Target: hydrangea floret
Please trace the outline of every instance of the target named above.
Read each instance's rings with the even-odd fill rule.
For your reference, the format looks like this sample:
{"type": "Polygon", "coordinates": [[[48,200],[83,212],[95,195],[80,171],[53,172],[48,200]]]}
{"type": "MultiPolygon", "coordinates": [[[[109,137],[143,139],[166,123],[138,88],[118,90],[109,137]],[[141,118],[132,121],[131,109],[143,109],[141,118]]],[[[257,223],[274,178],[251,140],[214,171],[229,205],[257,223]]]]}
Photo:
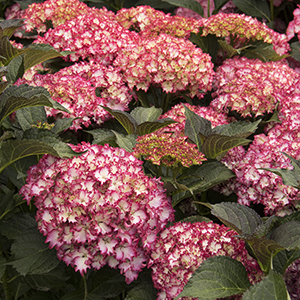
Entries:
{"type": "Polygon", "coordinates": [[[157,134],[154,133],[150,134],[144,135],[137,138],[137,143],[132,154],[138,158],[142,157],[146,160],[150,160],[154,164],[158,165],[162,165],[173,168],[176,168],[181,165],[185,167],[189,167],[193,165],[199,165],[206,160],[203,153],[199,152],[195,144],[188,143],[186,140],[188,138],[183,136],[179,137],[178,136],[172,137],[172,133],[161,133],[157,134]]]}
{"type": "Polygon", "coordinates": [[[152,277],[155,287],[159,290],[157,300],[173,300],[183,289],[195,270],[208,258],[214,256],[229,256],[241,262],[245,267],[247,271],[249,280],[253,283],[258,281],[263,277],[263,273],[260,269],[256,260],[249,256],[245,248],[245,242],[235,237],[236,232],[224,226],[212,222],[206,223],[207,222],[183,223],[176,223],[162,231],[155,244],[154,249],[151,254],[151,259],[148,265],[152,270],[152,277]]]}
{"type": "Polygon", "coordinates": [[[250,116],[259,116],[274,111],[276,104],[282,102],[286,101],[287,96],[293,94],[296,81],[299,81],[299,74],[292,69],[287,64],[280,62],[263,62],[258,59],[249,59],[245,57],[233,57],[235,58],[225,60],[221,66],[217,69],[214,82],[214,87],[217,91],[213,93],[214,100],[209,104],[218,111],[220,111],[228,113],[229,109],[236,111],[243,117],[250,116]]]}
{"type": "Polygon", "coordinates": [[[284,275],[284,279],[286,283],[287,287],[291,300],[299,300],[300,298],[300,259],[299,259],[295,261],[287,268],[287,269],[284,275]]]}
{"type": "Polygon", "coordinates": [[[194,96],[203,97],[203,92],[207,92],[211,89],[213,76],[214,73],[211,58],[208,54],[204,53],[192,43],[190,41],[164,34],[149,39],[142,39],[136,47],[131,49],[123,49],[114,62],[114,65],[122,69],[124,77],[128,85],[132,90],[135,86],[137,90],[141,89],[147,91],[151,84],[162,88],[165,93],[175,93],[178,91],[188,90],[190,96],[194,96]]]}
{"type": "Polygon", "coordinates": [[[173,210],[170,200],[166,195],[161,181],[156,178],[150,178],[145,175],[142,168],[142,162],[138,160],[131,154],[120,148],[115,148],[108,146],[92,145],[84,142],[71,148],[75,151],[87,151],[79,157],[66,159],[45,155],[37,165],[31,167],[28,173],[27,182],[20,191],[28,205],[33,197],[37,209],[36,218],[40,232],[46,236],[51,248],[55,247],[58,257],[83,275],[90,268],[99,269],[106,264],[113,268],[119,268],[126,278],[127,283],[132,282],[148,261],[148,251],[153,247],[157,234],[164,228],[168,221],[173,221],[173,210]]]}
{"type": "Polygon", "coordinates": [[[213,34],[218,37],[222,37],[237,36],[238,40],[236,42],[239,46],[241,41],[245,42],[250,41],[261,40],[268,44],[272,44],[274,49],[278,55],[286,54],[290,51],[290,47],[288,43],[288,39],[286,35],[278,33],[271,29],[265,24],[260,22],[255,18],[242,14],[237,14],[231,13],[227,14],[221,12],[206,19],[202,18],[200,21],[202,22],[202,36],[205,36],[209,34],[213,34]]]}
{"type": "Polygon", "coordinates": [[[179,16],[171,16],[170,14],[166,14],[149,6],[139,6],[126,9],[128,8],[123,8],[116,13],[116,21],[126,29],[132,29],[138,32],[145,38],[153,37],[158,35],[162,33],[171,35],[175,37],[184,38],[188,38],[191,32],[197,33],[199,29],[200,23],[195,19],[191,18],[187,18],[179,16]]]}
{"type": "Polygon", "coordinates": [[[61,104],[70,111],[70,113],[59,111],[55,109],[46,108],[47,115],[55,118],[79,118],[74,121],[70,129],[79,129],[83,126],[87,127],[93,122],[99,125],[112,116],[103,109],[100,105],[123,111],[127,109],[129,102],[133,99],[129,89],[124,83],[122,75],[120,73],[120,69],[92,62],[82,62],[65,68],[53,74],[39,75],[41,74],[35,74],[27,79],[20,80],[15,84],[22,84],[26,83],[35,86],[42,86],[46,88],[54,100],[61,104]],[[96,96],[95,91],[98,86],[100,89],[100,97],[96,96]]]}

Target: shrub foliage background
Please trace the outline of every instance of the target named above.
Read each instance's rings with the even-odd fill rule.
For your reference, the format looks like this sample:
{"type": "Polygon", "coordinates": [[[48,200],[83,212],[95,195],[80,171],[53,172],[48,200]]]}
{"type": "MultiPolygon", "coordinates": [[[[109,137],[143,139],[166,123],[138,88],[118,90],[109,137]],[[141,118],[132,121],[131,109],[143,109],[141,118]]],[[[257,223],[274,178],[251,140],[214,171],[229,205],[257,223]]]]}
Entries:
{"type": "Polygon", "coordinates": [[[44,2],[1,2],[3,20],[0,24],[0,127],[0,251],[1,299],[127,299],[256,299],[262,295],[267,299],[300,299],[300,287],[298,266],[300,256],[299,171],[300,167],[299,112],[300,83],[299,66],[299,1],[261,1],[257,0],[209,1],[180,0],[154,1],[104,1],[86,2],[49,0],[44,2]]]}

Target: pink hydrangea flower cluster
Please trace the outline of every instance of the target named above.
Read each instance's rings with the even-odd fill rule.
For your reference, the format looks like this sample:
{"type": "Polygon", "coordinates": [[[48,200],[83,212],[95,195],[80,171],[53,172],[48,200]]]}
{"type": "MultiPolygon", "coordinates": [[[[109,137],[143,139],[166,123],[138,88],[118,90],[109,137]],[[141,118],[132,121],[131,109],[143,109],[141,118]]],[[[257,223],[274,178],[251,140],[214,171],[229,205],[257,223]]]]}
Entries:
{"type": "Polygon", "coordinates": [[[70,113],[64,112],[49,108],[47,108],[47,115],[57,118],[63,117],[80,118],[75,120],[70,128],[76,130],[82,128],[82,125],[87,127],[93,122],[100,124],[112,116],[99,105],[110,107],[111,109],[126,110],[130,101],[133,99],[128,88],[124,83],[122,75],[120,73],[120,69],[91,62],[82,62],[60,70],[54,74],[48,74],[44,75],[36,74],[28,80],[24,79],[18,81],[16,84],[22,84],[26,83],[35,86],[43,86],[48,90],[52,98],[70,111],[70,113]],[[96,86],[101,88],[100,94],[101,98],[96,96],[95,92],[96,86]]]}
{"type": "Polygon", "coordinates": [[[247,271],[249,279],[252,283],[259,281],[263,275],[256,260],[249,256],[246,250],[244,241],[234,237],[237,233],[224,226],[211,222],[207,223],[203,222],[201,223],[197,222],[195,223],[177,223],[161,232],[152,252],[150,261],[148,265],[152,270],[152,278],[155,286],[159,291],[157,300],[173,300],[183,289],[195,270],[208,258],[214,256],[229,256],[241,262],[245,267],[247,271]]]}
{"type": "Polygon", "coordinates": [[[203,92],[208,92],[211,88],[214,71],[210,56],[202,51],[189,41],[164,34],[146,40],[144,38],[135,48],[122,50],[114,62],[114,65],[121,68],[128,85],[131,89],[134,87],[147,91],[151,84],[162,88],[167,93],[175,93],[178,91],[188,90],[191,96],[203,97],[203,92]]]}
{"type": "Polygon", "coordinates": [[[263,62],[257,59],[249,59],[245,57],[233,57],[235,58],[225,60],[221,66],[217,69],[214,82],[214,86],[216,90],[212,97],[218,96],[210,103],[217,111],[228,112],[230,109],[238,112],[242,117],[251,116],[257,116],[274,111],[277,102],[282,102],[286,101],[287,96],[294,94],[294,86],[299,79],[299,74],[297,73],[287,65],[280,62],[263,62]]]}
{"type": "Polygon", "coordinates": [[[260,22],[255,18],[241,14],[236,14],[232,13],[228,14],[223,13],[219,13],[211,16],[207,19],[202,18],[200,21],[202,22],[203,31],[202,35],[205,36],[209,34],[213,34],[218,37],[222,37],[237,36],[238,38],[236,42],[238,46],[243,42],[254,40],[262,40],[266,43],[272,44],[275,51],[280,55],[286,54],[290,51],[290,47],[288,43],[288,37],[284,34],[280,34],[271,29],[265,24],[260,22]]]}
{"type": "Polygon", "coordinates": [[[291,298],[291,300],[299,300],[300,298],[300,259],[299,259],[295,261],[287,268],[287,269],[284,275],[284,279],[286,283],[287,287],[287,289],[291,298]]]}
{"type": "Polygon", "coordinates": [[[243,152],[240,148],[236,148],[224,157],[223,163],[235,172],[236,178],[232,179],[227,183],[222,185],[220,191],[225,194],[229,194],[234,191],[237,195],[239,204],[248,205],[252,203],[259,203],[264,205],[266,215],[276,214],[281,216],[292,212],[293,208],[300,204],[300,191],[295,188],[283,184],[282,178],[269,171],[261,170],[261,168],[292,169],[289,159],[280,152],[285,152],[296,159],[300,159],[300,138],[298,132],[278,126],[276,126],[268,132],[268,137],[264,134],[256,135],[247,152],[243,152]]]}
{"type": "Polygon", "coordinates": [[[124,8],[120,10],[116,13],[116,19],[124,28],[129,29],[133,29],[141,34],[145,38],[156,36],[161,33],[168,34],[177,37],[188,38],[191,32],[197,33],[200,25],[200,23],[194,19],[181,17],[182,16],[171,16],[170,14],[166,14],[149,6],[140,6],[136,7],[133,7],[129,9],[124,8]]]}
{"type": "Polygon", "coordinates": [[[41,3],[33,3],[24,11],[23,16],[26,20],[26,31],[29,32],[36,28],[38,33],[46,32],[47,28],[45,21],[51,21],[54,28],[80,15],[83,15],[91,13],[97,13],[100,15],[104,15],[111,18],[114,18],[114,12],[109,12],[106,8],[100,9],[90,8],[84,3],[77,0],[48,0],[41,3]]]}
{"type": "Polygon", "coordinates": [[[295,19],[291,21],[288,26],[286,32],[288,39],[289,40],[293,38],[296,33],[299,41],[300,39],[300,5],[298,5],[298,9],[297,7],[293,12],[294,18],[295,19]]]}
{"type": "MultiPolygon", "coordinates": [[[[199,14],[195,12],[190,9],[180,7],[175,11],[176,15],[181,16],[187,18],[192,18],[198,20],[202,18],[199,14]]],[[[207,18],[208,5],[208,1],[210,1],[210,6],[209,11],[210,9],[210,15],[212,15],[212,13],[215,8],[214,2],[209,0],[196,0],[203,8],[204,13],[204,17],[207,18]]],[[[224,13],[233,13],[236,7],[231,0],[230,0],[222,7],[220,11],[224,13]]]]}
{"type": "Polygon", "coordinates": [[[137,138],[137,143],[132,154],[138,158],[142,157],[146,160],[150,160],[154,164],[158,165],[162,165],[170,167],[175,168],[181,165],[185,167],[189,167],[193,165],[199,165],[206,160],[203,153],[199,152],[196,145],[186,142],[187,137],[179,136],[172,137],[172,133],[160,133],[156,134],[155,132],[150,134],[144,135],[137,138]]]}
{"type": "MultiPolygon", "coordinates": [[[[184,136],[186,118],[185,113],[185,108],[182,103],[181,103],[174,106],[168,111],[164,114],[159,117],[159,119],[170,118],[177,122],[169,125],[156,131],[155,133],[168,132],[173,132],[174,135],[179,136],[184,136]]],[[[183,103],[187,108],[194,112],[198,115],[210,121],[213,127],[227,124],[231,122],[232,118],[228,116],[224,113],[217,112],[214,108],[210,107],[205,107],[201,106],[191,105],[187,103],[183,103]]]]}
{"type": "Polygon", "coordinates": [[[84,142],[80,145],[72,146],[74,151],[87,151],[80,156],[68,159],[56,158],[46,154],[37,165],[31,167],[28,173],[27,182],[20,191],[29,204],[33,196],[38,210],[36,216],[38,227],[42,234],[46,236],[51,248],[55,247],[58,257],[83,275],[90,268],[99,269],[106,264],[113,268],[119,268],[126,278],[127,283],[132,282],[148,261],[148,251],[153,247],[158,233],[164,228],[168,221],[173,221],[174,215],[170,200],[166,195],[162,183],[159,179],[147,177],[143,172],[142,163],[131,154],[120,148],[114,148],[109,146],[91,145],[84,142]]]}
{"type": "Polygon", "coordinates": [[[70,61],[76,61],[80,58],[84,59],[87,58],[92,60],[96,60],[105,64],[110,64],[118,53],[124,48],[128,48],[128,52],[135,48],[139,38],[138,34],[134,32],[131,32],[120,25],[116,21],[112,20],[110,13],[100,13],[96,10],[71,19],[53,29],[48,30],[43,37],[39,37],[36,41],[38,43],[42,43],[49,44],[59,51],[71,51],[76,52],[69,55],[70,61]]]}

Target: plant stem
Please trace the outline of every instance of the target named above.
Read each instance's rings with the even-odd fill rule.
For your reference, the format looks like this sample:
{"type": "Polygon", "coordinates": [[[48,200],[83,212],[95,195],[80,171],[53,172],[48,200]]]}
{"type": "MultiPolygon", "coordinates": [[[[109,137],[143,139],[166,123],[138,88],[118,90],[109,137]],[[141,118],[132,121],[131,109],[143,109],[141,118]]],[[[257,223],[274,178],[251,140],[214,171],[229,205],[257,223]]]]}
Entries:
{"type": "Polygon", "coordinates": [[[84,293],[84,300],[87,300],[87,293],[88,295],[87,286],[86,278],[84,275],[82,278],[83,280],[85,292],[84,293]]]}
{"type": "Polygon", "coordinates": [[[9,288],[8,281],[8,277],[6,271],[5,272],[1,279],[2,283],[5,296],[5,300],[11,300],[12,298],[11,299],[11,294],[9,288]]]}

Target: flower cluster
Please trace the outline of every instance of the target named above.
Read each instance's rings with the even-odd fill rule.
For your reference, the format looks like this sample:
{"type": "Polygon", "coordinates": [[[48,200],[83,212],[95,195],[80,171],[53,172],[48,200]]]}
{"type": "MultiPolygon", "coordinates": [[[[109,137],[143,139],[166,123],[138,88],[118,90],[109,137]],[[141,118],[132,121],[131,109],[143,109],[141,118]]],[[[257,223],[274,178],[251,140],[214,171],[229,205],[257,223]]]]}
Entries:
{"type": "Polygon", "coordinates": [[[131,89],[134,87],[147,91],[150,85],[159,86],[167,93],[174,93],[178,91],[188,90],[191,96],[203,97],[203,92],[210,91],[214,72],[210,56],[202,51],[189,41],[164,34],[159,35],[150,39],[143,39],[135,48],[125,49],[120,53],[114,62],[114,65],[121,68],[128,85],[131,89]]]}
{"type": "Polygon", "coordinates": [[[205,161],[204,154],[198,151],[195,144],[191,144],[186,141],[187,137],[179,136],[172,137],[172,133],[157,133],[159,134],[154,133],[141,136],[137,138],[137,143],[134,149],[133,155],[138,158],[142,156],[144,159],[149,160],[154,164],[158,165],[162,165],[175,168],[181,165],[187,167],[197,164],[202,164],[203,161],[205,161]]]}
{"type": "Polygon", "coordinates": [[[46,32],[47,30],[46,21],[51,21],[54,28],[80,15],[84,15],[93,12],[97,12],[100,14],[104,14],[113,18],[114,14],[112,12],[108,12],[105,8],[100,10],[93,8],[88,7],[85,3],[81,2],[78,0],[48,0],[41,3],[32,3],[24,12],[22,17],[26,19],[26,31],[30,32],[34,29],[36,29],[38,33],[46,32]]]}
{"type": "Polygon", "coordinates": [[[170,14],[166,14],[161,11],[156,10],[149,6],[139,6],[137,7],[133,7],[129,9],[124,8],[118,11],[116,15],[116,21],[126,29],[133,29],[141,34],[145,38],[156,36],[161,33],[168,34],[177,37],[188,38],[191,31],[197,33],[199,28],[200,24],[197,20],[189,18],[185,18],[180,16],[171,16],[170,14]]]}
{"type": "Polygon", "coordinates": [[[277,102],[284,102],[289,94],[293,94],[296,81],[299,81],[299,74],[297,73],[287,65],[280,62],[263,62],[257,59],[249,59],[245,57],[233,57],[235,58],[225,60],[221,66],[217,69],[214,83],[216,91],[212,96],[218,96],[212,101],[211,106],[217,110],[227,112],[231,109],[236,111],[244,117],[253,115],[258,116],[267,113],[272,112],[275,108],[277,102]]]}
{"type": "Polygon", "coordinates": [[[181,291],[195,270],[208,258],[214,256],[229,256],[243,263],[247,271],[249,279],[252,283],[260,280],[263,275],[256,260],[249,256],[246,250],[244,241],[235,238],[236,233],[225,226],[216,224],[211,222],[207,223],[203,222],[201,223],[198,222],[194,223],[177,223],[161,232],[160,236],[156,242],[148,265],[152,270],[152,278],[155,286],[159,291],[157,300],[173,300],[181,291]]]}
{"type": "MultiPolygon", "coordinates": [[[[258,40],[262,40],[266,43],[272,44],[275,51],[280,55],[287,54],[290,49],[287,36],[283,34],[280,34],[271,29],[265,24],[260,22],[256,19],[242,14],[236,14],[232,13],[228,14],[223,13],[219,13],[212,16],[207,19],[202,18],[200,21],[202,22],[202,35],[205,36],[209,34],[213,34],[219,37],[223,37],[236,36],[243,41],[258,40]]],[[[237,43],[239,46],[240,42],[238,39],[237,43]]]]}
{"type": "Polygon", "coordinates": [[[113,148],[107,145],[103,146],[84,143],[72,147],[74,151],[87,151],[80,156],[69,159],[64,159],[46,155],[35,166],[31,167],[28,173],[27,182],[20,191],[29,204],[33,196],[38,210],[36,216],[38,227],[42,234],[46,236],[51,248],[55,247],[59,258],[82,274],[89,268],[99,269],[106,264],[113,268],[118,267],[125,276],[127,283],[133,282],[147,261],[147,252],[153,246],[157,234],[164,228],[168,221],[173,221],[173,210],[169,198],[165,195],[162,183],[158,179],[146,177],[142,169],[142,162],[138,160],[131,154],[120,148],[113,148]]]}
{"type": "Polygon", "coordinates": [[[47,108],[47,112],[48,116],[61,117],[68,117],[77,118],[70,129],[80,129],[82,124],[88,128],[92,121],[98,124],[102,123],[112,116],[99,105],[111,107],[111,109],[126,110],[128,105],[132,98],[129,90],[125,85],[119,69],[111,66],[105,66],[101,64],[82,62],[60,70],[54,74],[48,74],[44,75],[36,74],[28,80],[24,79],[18,81],[16,84],[22,84],[26,83],[30,85],[38,86],[42,86],[47,89],[54,100],[61,104],[71,112],[69,113],[63,112],[53,109],[47,108]],[[96,96],[95,91],[96,87],[100,88],[100,97],[96,96]]]}
{"type": "Polygon", "coordinates": [[[96,60],[105,64],[110,64],[121,49],[128,48],[128,52],[138,43],[139,37],[137,33],[131,32],[120,25],[114,20],[112,20],[111,15],[104,10],[95,10],[82,15],[80,15],[52,29],[50,29],[45,33],[44,37],[39,37],[36,42],[41,43],[49,44],[59,51],[72,51],[76,52],[69,55],[71,61],[76,61],[80,58],[85,59],[96,60]]]}
{"type": "Polygon", "coordinates": [[[300,259],[299,259],[295,261],[287,268],[287,269],[284,275],[284,279],[286,283],[287,287],[287,289],[291,298],[291,300],[299,300],[300,298],[300,259]]]}
{"type": "Polygon", "coordinates": [[[294,20],[290,22],[286,31],[288,39],[289,40],[293,38],[296,32],[299,41],[300,39],[300,5],[298,5],[298,8],[294,10],[293,14],[294,16],[294,20]]]}
{"type": "Polygon", "coordinates": [[[238,195],[238,203],[245,205],[250,205],[250,202],[264,204],[266,215],[271,214],[283,215],[292,211],[295,206],[299,205],[300,193],[297,189],[283,184],[282,178],[269,171],[262,170],[262,168],[288,169],[292,169],[290,160],[280,152],[286,153],[297,159],[300,159],[300,140],[298,131],[286,130],[279,126],[276,126],[268,132],[268,136],[262,134],[256,135],[253,142],[249,147],[248,151],[244,155],[239,151],[232,151],[223,159],[223,163],[235,172],[236,178],[222,186],[221,192],[227,194],[233,191],[238,195]]]}
{"type": "MultiPolygon", "coordinates": [[[[176,9],[176,15],[185,17],[186,18],[192,18],[198,20],[202,18],[199,14],[187,8],[179,7],[180,8],[176,9]]],[[[236,7],[231,0],[230,0],[222,7],[220,11],[224,13],[233,13],[233,12],[236,7]]],[[[207,18],[208,5],[208,1],[210,0],[196,0],[203,8],[204,13],[204,17],[207,18]]],[[[210,13],[208,14],[212,15],[213,11],[215,8],[214,2],[212,1],[210,1],[210,9],[209,7],[210,13]]]]}
{"type": "Polygon", "coordinates": [[[210,107],[205,107],[201,106],[191,105],[187,103],[181,103],[174,106],[168,111],[164,114],[159,117],[159,119],[170,118],[177,122],[169,125],[163,128],[156,131],[156,133],[169,132],[173,132],[173,135],[180,136],[184,135],[186,119],[185,112],[185,106],[192,111],[201,117],[206,119],[211,122],[212,127],[214,127],[227,124],[231,122],[232,118],[228,116],[224,113],[217,112],[214,108],[210,107]]]}

